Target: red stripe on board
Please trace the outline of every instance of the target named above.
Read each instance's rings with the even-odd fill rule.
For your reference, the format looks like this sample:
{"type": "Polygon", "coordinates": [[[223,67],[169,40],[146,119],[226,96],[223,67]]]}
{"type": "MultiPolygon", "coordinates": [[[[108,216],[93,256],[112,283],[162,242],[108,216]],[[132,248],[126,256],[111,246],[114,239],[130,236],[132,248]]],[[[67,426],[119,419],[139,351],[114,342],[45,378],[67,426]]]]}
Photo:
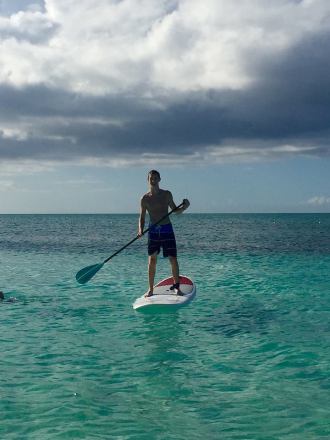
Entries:
{"type": "MultiPolygon", "coordinates": [[[[171,285],[175,284],[174,283],[173,277],[170,277],[158,283],[155,287],[171,285]]],[[[193,283],[189,278],[182,276],[180,276],[180,284],[193,285],[193,283]]]]}

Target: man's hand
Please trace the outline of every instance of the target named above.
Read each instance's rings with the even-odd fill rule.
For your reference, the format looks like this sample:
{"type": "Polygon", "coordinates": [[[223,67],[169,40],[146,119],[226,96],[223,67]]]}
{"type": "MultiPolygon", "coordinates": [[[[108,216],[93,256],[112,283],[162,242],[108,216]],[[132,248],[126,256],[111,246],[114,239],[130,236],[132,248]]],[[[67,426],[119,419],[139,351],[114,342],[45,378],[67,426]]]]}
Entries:
{"type": "Polygon", "coordinates": [[[181,203],[180,206],[181,207],[177,207],[174,212],[176,214],[182,214],[190,205],[190,203],[188,199],[183,199],[182,205],[181,203]]]}
{"type": "Polygon", "coordinates": [[[183,199],[183,209],[186,210],[190,205],[190,203],[188,199],[183,199]]]}

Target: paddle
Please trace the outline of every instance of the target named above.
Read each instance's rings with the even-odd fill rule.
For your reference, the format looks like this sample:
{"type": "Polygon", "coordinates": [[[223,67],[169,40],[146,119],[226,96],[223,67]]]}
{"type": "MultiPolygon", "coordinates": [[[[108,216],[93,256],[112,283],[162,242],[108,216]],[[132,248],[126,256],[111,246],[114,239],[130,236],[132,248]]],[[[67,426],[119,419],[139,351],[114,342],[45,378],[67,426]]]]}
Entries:
{"type": "MultiPolygon", "coordinates": [[[[80,284],[84,284],[88,282],[103,266],[106,263],[115,256],[117,255],[138,239],[140,238],[140,236],[136,236],[129,242],[101,263],[88,266],[78,271],[76,275],[76,279],[80,284]]],[[[185,202],[183,202],[164,216],[155,223],[152,226],[157,225],[169,216],[176,210],[183,206],[185,202]]],[[[142,233],[141,237],[150,230],[151,226],[142,233]]]]}

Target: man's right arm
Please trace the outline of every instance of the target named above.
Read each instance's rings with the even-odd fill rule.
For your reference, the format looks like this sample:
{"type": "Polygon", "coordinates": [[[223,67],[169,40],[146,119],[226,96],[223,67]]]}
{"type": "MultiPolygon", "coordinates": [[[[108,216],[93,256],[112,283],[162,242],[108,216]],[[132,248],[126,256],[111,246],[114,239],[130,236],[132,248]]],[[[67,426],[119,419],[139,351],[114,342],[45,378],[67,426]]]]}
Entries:
{"type": "Polygon", "coordinates": [[[139,221],[138,236],[142,237],[143,233],[145,222],[146,207],[144,201],[144,197],[141,198],[140,207],[140,214],[139,221]]]}

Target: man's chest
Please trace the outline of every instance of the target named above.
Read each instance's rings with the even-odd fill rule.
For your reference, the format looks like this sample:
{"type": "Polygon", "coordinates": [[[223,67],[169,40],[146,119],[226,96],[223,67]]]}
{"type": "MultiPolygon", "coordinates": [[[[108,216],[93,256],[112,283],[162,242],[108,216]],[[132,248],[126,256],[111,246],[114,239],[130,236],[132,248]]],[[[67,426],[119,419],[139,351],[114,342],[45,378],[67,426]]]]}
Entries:
{"type": "Polygon", "coordinates": [[[155,211],[161,210],[167,208],[168,205],[166,193],[162,194],[150,195],[146,198],[146,206],[148,210],[155,211]]]}

